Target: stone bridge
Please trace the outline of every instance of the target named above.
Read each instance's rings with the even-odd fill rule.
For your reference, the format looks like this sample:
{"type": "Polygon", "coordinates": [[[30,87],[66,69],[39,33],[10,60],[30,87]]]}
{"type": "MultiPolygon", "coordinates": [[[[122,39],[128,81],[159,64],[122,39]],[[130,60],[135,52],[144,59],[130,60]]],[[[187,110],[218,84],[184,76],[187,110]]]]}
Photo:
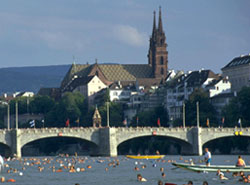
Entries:
{"type": "Polygon", "coordinates": [[[189,128],[185,128],[147,127],[131,127],[127,128],[123,127],[113,128],[115,127],[103,128],[92,128],[94,127],[84,128],[80,127],[78,128],[52,128],[30,129],[24,129],[0,130],[0,143],[6,145],[10,150],[12,155],[17,155],[17,157],[21,157],[21,150],[23,146],[31,142],[42,139],[53,137],[67,137],[80,139],[91,142],[95,146],[92,152],[93,154],[103,156],[117,156],[117,149],[120,144],[131,139],[148,136],[159,136],[174,139],[181,147],[181,154],[198,155],[202,155],[202,146],[208,142],[219,138],[235,136],[236,133],[242,136],[250,136],[250,128],[204,128],[198,127],[189,128]]]}

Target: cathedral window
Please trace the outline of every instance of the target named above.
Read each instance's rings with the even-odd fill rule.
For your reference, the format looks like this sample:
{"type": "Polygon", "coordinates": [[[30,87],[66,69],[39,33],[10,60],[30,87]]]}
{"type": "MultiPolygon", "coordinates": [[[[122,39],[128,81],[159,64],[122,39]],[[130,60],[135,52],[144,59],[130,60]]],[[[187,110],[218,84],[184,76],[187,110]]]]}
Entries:
{"type": "Polygon", "coordinates": [[[161,74],[164,75],[164,70],[165,69],[161,68],[161,74]]]}
{"type": "Polygon", "coordinates": [[[163,65],[164,63],[164,58],[165,57],[161,56],[160,61],[160,65],[163,65]]]}

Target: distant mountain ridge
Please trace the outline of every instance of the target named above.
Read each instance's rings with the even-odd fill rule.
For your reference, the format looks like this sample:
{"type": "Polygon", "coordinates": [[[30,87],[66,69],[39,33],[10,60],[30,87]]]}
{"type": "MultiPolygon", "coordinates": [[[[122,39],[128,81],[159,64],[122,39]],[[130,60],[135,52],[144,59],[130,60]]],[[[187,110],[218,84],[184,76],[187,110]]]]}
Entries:
{"type": "Polygon", "coordinates": [[[55,65],[53,66],[46,66],[24,67],[16,67],[4,68],[0,68],[0,96],[4,93],[10,93],[26,91],[31,91],[35,93],[37,93],[41,87],[59,87],[61,82],[69,69],[71,65],[55,65]]]}

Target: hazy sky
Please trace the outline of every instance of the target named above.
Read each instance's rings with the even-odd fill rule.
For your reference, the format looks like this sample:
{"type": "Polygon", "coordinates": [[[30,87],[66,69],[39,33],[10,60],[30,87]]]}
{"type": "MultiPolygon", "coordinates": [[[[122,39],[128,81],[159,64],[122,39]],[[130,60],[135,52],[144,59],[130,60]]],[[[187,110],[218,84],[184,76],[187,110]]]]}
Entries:
{"type": "Polygon", "coordinates": [[[0,67],[27,66],[37,66],[67,64],[72,64],[74,55],[77,63],[83,64],[87,62],[94,63],[96,57],[100,63],[143,64],[148,62],[147,57],[149,42],[149,37],[152,31],[153,11],[156,10],[158,19],[158,8],[161,4],[162,9],[163,27],[165,31],[167,40],[169,55],[169,68],[179,70],[197,70],[202,68],[211,69],[216,72],[220,72],[220,69],[235,57],[244,54],[250,53],[250,0],[133,0],[1,0],[0,9],[0,54],[1,58],[0,67]]]}

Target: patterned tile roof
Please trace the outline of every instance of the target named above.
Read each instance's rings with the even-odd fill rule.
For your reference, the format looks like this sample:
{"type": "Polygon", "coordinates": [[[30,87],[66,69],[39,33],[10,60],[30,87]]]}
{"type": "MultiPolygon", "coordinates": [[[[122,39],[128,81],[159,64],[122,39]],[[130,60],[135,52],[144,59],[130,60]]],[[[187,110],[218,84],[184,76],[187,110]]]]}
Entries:
{"type": "Polygon", "coordinates": [[[122,65],[124,69],[125,69],[131,74],[137,78],[153,78],[153,72],[152,67],[147,64],[124,64],[126,65],[122,65]]]}
{"type": "MultiPolygon", "coordinates": [[[[79,78],[86,78],[89,76],[93,76],[96,69],[96,68],[100,69],[107,81],[115,82],[116,81],[135,81],[139,78],[143,79],[144,82],[146,78],[151,79],[153,78],[153,74],[152,67],[146,64],[128,64],[124,65],[118,64],[91,64],[93,65],[86,64],[82,65],[76,64],[72,64],[72,65],[62,82],[61,84],[61,88],[67,87],[66,86],[74,79],[75,74],[79,78]]],[[[154,83],[154,80],[150,80],[146,83],[154,83]]]]}
{"type": "Polygon", "coordinates": [[[110,81],[135,81],[136,79],[137,78],[128,72],[123,66],[124,65],[114,64],[101,64],[99,66],[106,78],[110,81]]]}

